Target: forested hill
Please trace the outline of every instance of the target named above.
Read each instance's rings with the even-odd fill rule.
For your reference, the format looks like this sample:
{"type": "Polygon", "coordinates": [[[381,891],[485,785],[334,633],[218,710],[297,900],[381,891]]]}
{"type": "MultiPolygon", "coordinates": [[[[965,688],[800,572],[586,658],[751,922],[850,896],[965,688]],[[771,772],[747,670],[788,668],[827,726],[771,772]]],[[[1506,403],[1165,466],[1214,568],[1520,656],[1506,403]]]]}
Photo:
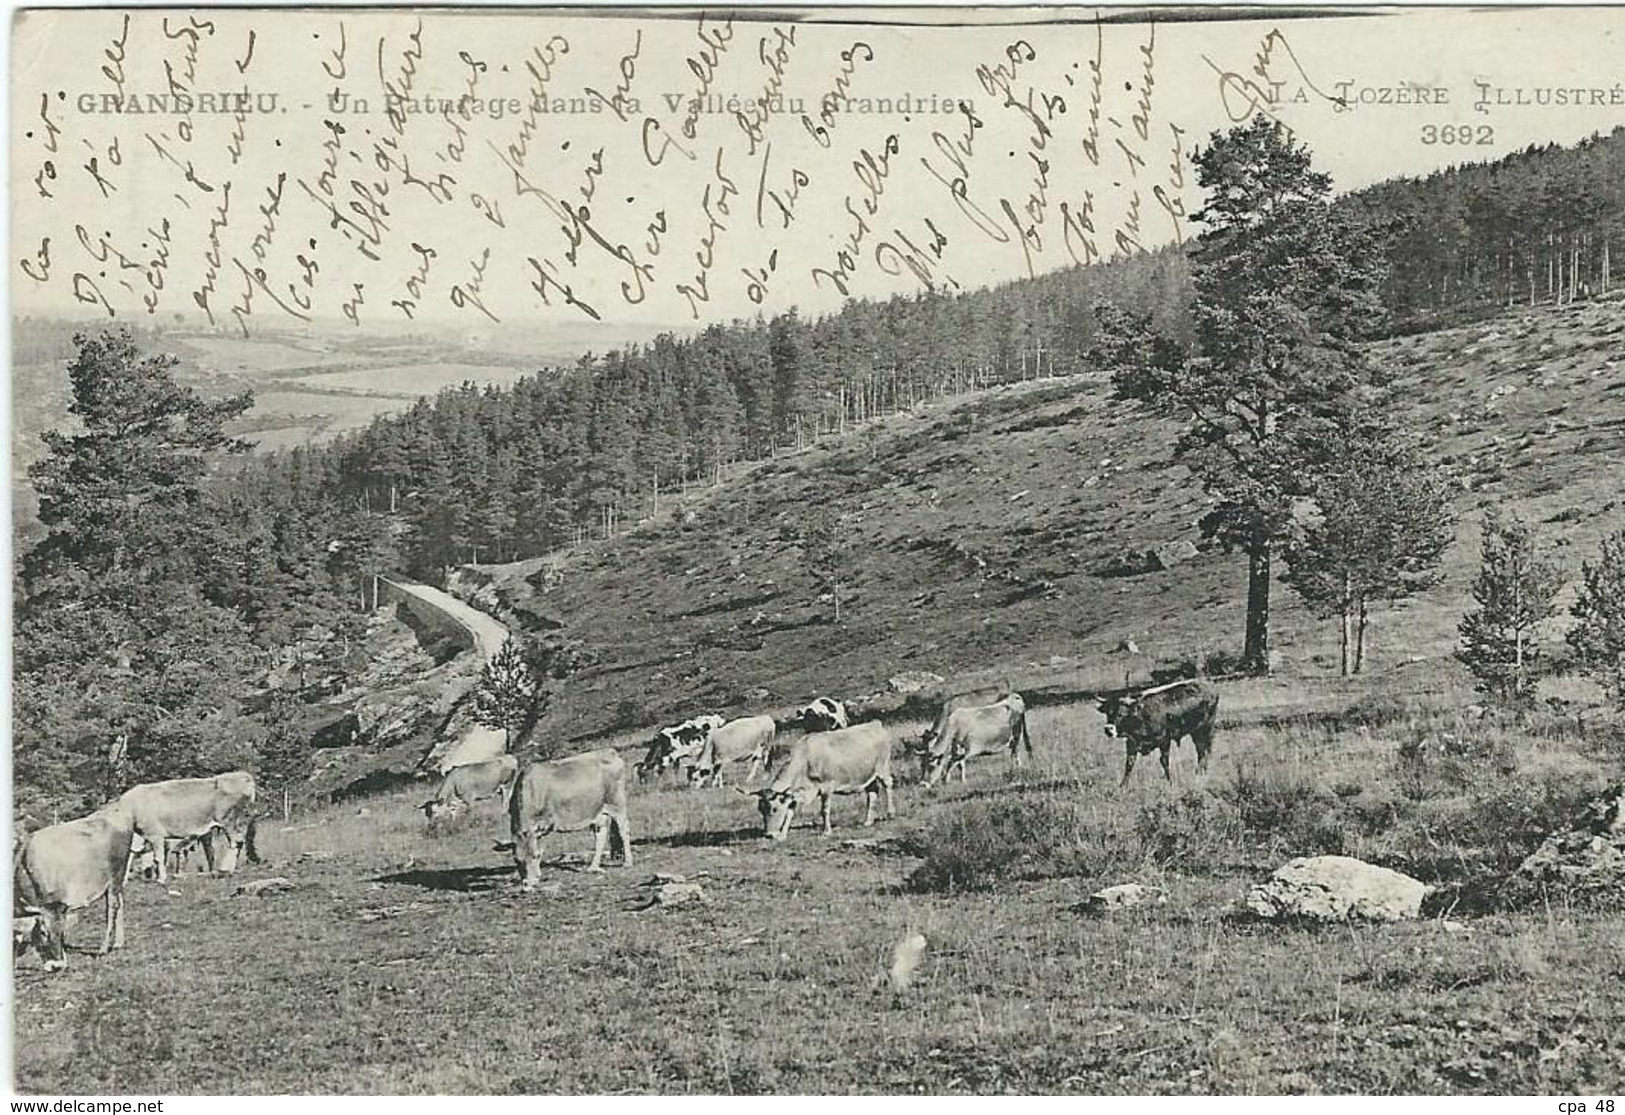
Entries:
{"type": "Polygon", "coordinates": [[[1368,220],[1393,222],[1397,236],[1391,255],[1392,270],[1384,289],[1385,301],[1397,324],[1409,330],[1459,319],[1463,312],[1516,304],[1563,303],[1604,293],[1619,285],[1618,253],[1625,238],[1625,126],[1605,137],[1597,136],[1570,147],[1531,147],[1493,162],[1457,166],[1425,177],[1392,179],[1349,195],[1340,204],[1368,220]]]}
{"type": "MultiPolygon", "coordinates": [[[[392,509],[409,528],[405,557],[415,573],[433,577],[446,565],[533,557],[584,538],[610,536],[665,507],[688,485],[711,483],[737,464],[808,443],[859,422],[965,389],[1054,375],[1086,374],[1098,302],[1149,315],[1156,331],[1181,343],[1189,339],[1190,276],[1185,255],[1170,249],[1092,268],[1068,270],[983,291],[927,294],[880,303],[854,301],[835,315],[808,322],[795,315],[710,327],[691,339],[670,337],[585,359],[568,372],[521,382],[508,392],[467,387],[444,394],[315,453],[316,462],[293,453],[268,466],[297,476],[315,469],[374,509],[392,509]]],[[[1335,207],[1393,237],[1383,294],[1389,320],[1371,323],[1370,333],[1407,332],[1482,315],[1509,304],[1564,304],[1618,287],[1618,243],[1625,238],[1625,132],[1624,128],[1571,148],[1532,148],[1500,160],[1382,184],[1342,198],[1335,207]]]]}

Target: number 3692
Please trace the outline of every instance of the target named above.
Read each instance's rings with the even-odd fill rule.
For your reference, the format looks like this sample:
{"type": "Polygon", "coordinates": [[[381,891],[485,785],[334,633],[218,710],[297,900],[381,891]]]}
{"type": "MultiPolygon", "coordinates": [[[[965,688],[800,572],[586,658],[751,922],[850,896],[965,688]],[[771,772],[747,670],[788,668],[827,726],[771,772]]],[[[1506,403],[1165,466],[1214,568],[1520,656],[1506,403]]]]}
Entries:
{"type": "Polygon", "coordinates": [[[1421,142],[1425,145],[1494,145],[1494,129],[1492,125],[1451,124],[1441,125],[1422,125],[1420,136],[1421,142]]]}

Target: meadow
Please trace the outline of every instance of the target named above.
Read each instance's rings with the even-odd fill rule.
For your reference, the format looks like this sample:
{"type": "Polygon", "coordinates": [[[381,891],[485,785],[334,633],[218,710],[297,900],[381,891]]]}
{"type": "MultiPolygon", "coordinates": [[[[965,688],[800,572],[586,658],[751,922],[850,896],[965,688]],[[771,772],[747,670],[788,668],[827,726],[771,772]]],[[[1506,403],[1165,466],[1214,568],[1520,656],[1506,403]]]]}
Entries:
{"type": "MultiPolygon", "coordinates": [[[[861,830],[862,797],[837,799],[831,839],[804,815],[783,845],[761,840],[753,802],[729,789],[693,791],[670,782],[633,788],[634,866],[584,874],[587,833],[550,836],[549,852],[564,856],[535,895],[517,891],[502,812],[492,802],[432,833],[417,808],[429,786],[262,824],[263,863],[237,876],[130,885],[128,950],[105,958],[74,954],[67,975],[44,977],[32,958],[16,976],[15,1082],[23,1092],[1026,1093],[1587,1093],[1625,1084],[1625,914],[1544,902],[1499,908],[1452,891],[1484,867],[1512,863],[1621,763],[1618,738],[1555,719],[1467,726],[1456,713],[1465,698],[1434,666],[1371,680],[1225,682],[1213,770],[1198,779],[1188,745],[1178,751],[1171,788],[1150,760],[1119,790],[1122,756],[1088,703],[1033,710],[1034,762],[1017,772],[1002,757],[977,760],[967,783],[925,792],[898,750],[898,818],[861,830]],[[1233,903],[1287,856],[1333,849],[1405,866],[1441,888],[1422,921],[1389,925],[1275,926],[1237,917],[1233,903]],[[1169,901],[1096,919],[1072,909],[1094,888],[1127,880],[1164,887],[1169,901]],[[652,873],[684,875],[705,887],[707,903],[629,912],[652,873]],[[898,994],[879,980],[897,940],[915,930],[929,942],[914,983],[898,994]],[[1473,743],[1456,765],[1404,759],[1404,745],[1450,725],[1473,743]],[[295,884],[291,893],[233,897],[240,882],[280,874],[295,884]]],[[[639,736],[601,740],[637,758],[639,736]]],[[[96,932],[92,915],[75,932],[82,944],[96,932]]]]}

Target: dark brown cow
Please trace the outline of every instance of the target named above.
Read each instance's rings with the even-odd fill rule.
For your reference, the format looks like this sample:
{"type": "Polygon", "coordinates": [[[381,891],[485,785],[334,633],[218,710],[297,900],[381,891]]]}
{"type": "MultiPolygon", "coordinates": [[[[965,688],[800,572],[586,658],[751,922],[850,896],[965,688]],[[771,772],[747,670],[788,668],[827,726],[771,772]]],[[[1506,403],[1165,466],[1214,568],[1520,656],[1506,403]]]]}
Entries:
{"type": "Polygon", "coordinates": [[[1211,749],[1219,697],[1217,690],[1209,683],[1200,679],[1189,679],[1144,690],[1137,695],[1101,698],[1096,704],[1106,717],[1105,733],[1110,738],[1122,738],[1125,745],[1125,762],[1122,784],[1126,784],[1137,757],[1157,751],[1167,780],[1171,783],[1170,751],[1177,742],[1188,735],[1196,748],[1198,772],[1205,772],[1211,749]]]}

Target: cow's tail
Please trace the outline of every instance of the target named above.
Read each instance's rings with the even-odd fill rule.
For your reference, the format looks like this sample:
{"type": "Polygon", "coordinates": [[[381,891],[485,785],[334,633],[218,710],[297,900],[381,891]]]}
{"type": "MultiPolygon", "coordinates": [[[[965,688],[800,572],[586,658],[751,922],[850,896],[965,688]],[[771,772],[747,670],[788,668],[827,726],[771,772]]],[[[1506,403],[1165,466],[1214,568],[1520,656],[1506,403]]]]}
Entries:
{"type": "Polygon", "coordinates": [[[1019,718],[1018,724],[1020,739],[1022,744],[1025,748],[1026,752],[1028,758],[1032,758],[1034,754],[1024,711],[1019,718]]]}

